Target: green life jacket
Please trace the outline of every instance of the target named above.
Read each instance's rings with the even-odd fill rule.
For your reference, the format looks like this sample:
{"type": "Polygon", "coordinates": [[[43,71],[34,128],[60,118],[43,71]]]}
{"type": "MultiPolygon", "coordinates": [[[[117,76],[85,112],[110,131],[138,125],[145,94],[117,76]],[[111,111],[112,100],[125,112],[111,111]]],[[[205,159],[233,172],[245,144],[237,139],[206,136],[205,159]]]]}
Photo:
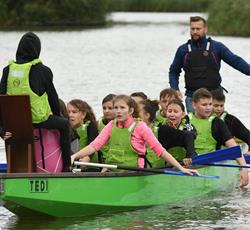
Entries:
{"type": "Polygon", "coordinates": [[[167,150],[176,160],[180,162],[185,158],[186,158],[186,149],[183,147],[179,146],[175,146],[175,147],[170,148],[167,150]]]}
{"type": "Polygon", "coordinates": [[[190,123],[195,126],[195,127],[197,131],[197,136],[195,140],[195,149],[198,154],[202,154],[210,152],[216,150],[216,147],[217,141],[213,138],[212,133],[212,122],[216,116],[213,115],[211,116],[207,119],[201,119],[196,117],[193,113],[189,113],[190,123]]]}
{"type": "Polygon", "coordinates": [[[90,121],[86,121],[85,123],[81,124],[81,126],[76,129],[76,131],[79,137],[79,150],[87,146],[88,144],[88,140],[87,129],[90,124],[90,121]]]}
{"type": "MultiPolygon", "coordinates": [[[[160,157],[157,156],[153,150],[151,150],[148,146],[146,147],[147,151],[147,156],[146,154],[147,159],[151,165],[153,169],[154,168],[161,168],[165,167],[165,160],[160,157]]],[[[158,131],[159,127],[155,125],[154,124],[151,128],[152,131],[157,139],[158,139],[158,131]]]]}
{"type": "Polygon", "coordinates": [[[103,121],[104,117],[102,116],[98,121],[98,131],[101,132],[102,130],[105,126],[105,125],[103,121]]]}
{"type": "Polygon", "coordinates": [[[162,116],[160,110],[157,110],[156,113],[155,123],[154,121],[155,125],[164,124],[168,123],[167,122],[167,117],[162,116]]]}
{"type": "MultiPolygon", "coordinates": [[[[107,142],[106,144],[102,146],[101,151],[103,155],[103,160],[105,163],[105,160],[107,156],[109,148],[109,144],[107,142]]],[[[99,134],[105,126],[105,124],[103,122],[103,117],[101,117],[98,122],[98,128],[99,134]]]]}
{"type": "MultiPolygon", "coordinates": [[[[81,125],[81,126],[76,129],[76,131],[79,137],[78,144],[79,144],[78,149],[79,150],[87,146],[88,144],[88,136],[87,131],[89,124],[90,126],[90,121],[86,121],[86,122],[81,125]]],[[[91,162],[98,163],[100,163],[98,159],[98,154],[96,151],[91,159],[91,162]]]]}
{"type": "Polygon", "coordinates": [[[118,128],[117,126],[117,122],[115,119],[113,124],[112,131],[109,141],[109,148],[107,156],[105,162],[106,164],[125,165],[137,167],[138,154],[131,144],[131,136],[134,129],[138,121],[134,121],[128,128],[118,128]]]}
{"type": "Polygon", "coordinates": [[[46,92],[41,96],[38,95],[33,92],[30,86],[29,81],[29,76],[30,70],[32,65],[35,65],[42,62],[38,59],[36,59],[32,61],[27,63],[21,64],[16,64],[13,60],[9,62],[9,71],[7,83],[7,95],[29,95],[30,99],[32,118],[32,123],[36,124],[39,123],[46,121],[51,113],[51,109],[48,100],[48,96],[46,92]]]}

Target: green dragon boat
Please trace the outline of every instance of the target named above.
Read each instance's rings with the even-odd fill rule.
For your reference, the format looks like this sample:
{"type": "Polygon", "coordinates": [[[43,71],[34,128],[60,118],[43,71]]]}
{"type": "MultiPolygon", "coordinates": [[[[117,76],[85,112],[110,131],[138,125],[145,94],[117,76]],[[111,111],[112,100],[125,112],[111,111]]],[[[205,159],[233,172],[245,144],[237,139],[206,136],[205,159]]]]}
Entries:
{"type": "MultiPolygon", "coordinates": [[[[14,133],[13,138],[8,139],[5,143],[7,163],[7,173],[0,173],[0,202],[9,210],[19,216],[47,215],[57,217],[73,217],[94,215],[134,209],[145,208],[158,205],[172,204],[190,198],[200,196],[214,190],[221,189],[225,189],[235,183],[239,174],[238,169],[234,168],[219,167],[207,166],[199,169],[199,173],[206,175],[215,175],[221,177],[217,179],[210,177],[188,176],[168,174],[160,174],[151,169],[152,172],[144,171],[149,169],[140,169],[140,172],[131,172],[131,167],[118,167],[127,171],[125,172],[108,172],[102,174],[98,172],[39,173],[36,166],[34,150],[34,139],[29,100],[28,96],[23,96],[0,96],[0,115],[4,125],[4,129],[14,133]]],[[[241,155],[240,148],[235,147],[229,149],[219,150],[213,153],[208,154],[212,160],[205,163],[234,159],[241,155]]],[[[201,161],[195,161],[193,157],[193,164],[200,165],[201,161]]],[[[48,166],[46,160],[44,166],[48,166]]],[[[206,158],[205,153],[202,157],[206,158]]]]}
{"type": "Polygon", "coordinates": [[[157,205],[170,204],[189,198],[197,197],[218,189],[224,189],[234,184],[239,176],[239,170],[230,168],[216,167],[209,166],[199,169],[200,173],[220,176],[220,179],[213,179],[197,177],[147,173],[143,172],[125,172],[117,173],[111,172],[103,174],[96,172],[66,173],[55,174],[29,173],[7,173],[0,175],[0,198],[3,202],[4,207],[19,216],[32,215],[48,215],[58,217],[71,217],[95,215],[103,213],[108,213],[149,207],[157,205]]]}

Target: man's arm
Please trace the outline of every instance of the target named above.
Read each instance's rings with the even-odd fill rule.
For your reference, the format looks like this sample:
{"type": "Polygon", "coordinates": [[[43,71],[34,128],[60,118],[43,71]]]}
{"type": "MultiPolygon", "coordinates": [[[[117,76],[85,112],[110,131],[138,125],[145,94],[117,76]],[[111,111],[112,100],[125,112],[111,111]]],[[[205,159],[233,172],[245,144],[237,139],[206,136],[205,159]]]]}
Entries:
{"type": "Polygon", "coordinates": [[[173,61],[169,69],[169,81],[170,87],[176,90],[179,90],[179,78],[181,71],[181,70],[183,66],[183,55],[182,46],[177,49],[177,50],[173,61]]]}
{"type": "Polygon", "coordinates": [[[246,75],[250,75],[250,64],[248,63],[242,58],[238,56],[229,50],[224,44],[220,43],[218,43],[219,47],[220,47],[220,51],[221,59],[229,65],[235,69],[241,72],[246,75]]]}

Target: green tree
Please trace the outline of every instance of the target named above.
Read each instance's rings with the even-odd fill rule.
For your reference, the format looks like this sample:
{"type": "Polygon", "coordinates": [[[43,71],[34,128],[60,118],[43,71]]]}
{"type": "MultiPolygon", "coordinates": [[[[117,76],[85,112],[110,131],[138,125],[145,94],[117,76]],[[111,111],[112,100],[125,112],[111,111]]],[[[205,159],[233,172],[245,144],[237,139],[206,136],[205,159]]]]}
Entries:
{"type": "Polygon", "coordinates": [[[209,16],[208,21],[209,27],[209,31],[215,34],[225,35],[242,36],[250,36],[250,13],[249,15],[250,9],[250,0],[226,0],[228,1],[222,0],[215,0],[211,5],[209,9],[209,16]]]}
{"type": "Polygon", "coordinates": [[[109,7],[110,11],[137,11],[158,12],[206,12],[209,5],[212,0],[107,0],[109,3],[109,7]]]}
{"type": "Polygon", "coordinates": [[[35,0],[17,0],[19,1],[11,0],[0,0],[0,25],[5,27],[10,26],[87,26],[102,25],[106,23],[106,15],[107,5],[106,0],[35,0]]]}

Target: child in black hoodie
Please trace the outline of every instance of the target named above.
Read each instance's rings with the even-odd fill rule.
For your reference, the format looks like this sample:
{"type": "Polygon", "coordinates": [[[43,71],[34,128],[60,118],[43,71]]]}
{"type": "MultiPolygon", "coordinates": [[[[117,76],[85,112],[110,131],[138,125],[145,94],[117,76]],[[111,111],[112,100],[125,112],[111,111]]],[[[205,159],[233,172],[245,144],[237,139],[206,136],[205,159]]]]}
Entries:
{"type": "Polygon", "coordinates": [[[58,95],[53,83],[53,74],[49,67],[46,66],[38,59],[41,51],[41,43],[39,38],[34,32],[27,32],[22,37],[19,43],[16,54],[16,61],[10,61],[8,66],[4,67],[0,87],[0,94],[15,95],[29,95],[30,97],[32,112],[32,122],[34,127],[50,129],[58,129],[60,132],[60,138],[63,160],[63,171],[68,171],[70,164],[70,148],[69,127],[68,120],[60,116],[58,95]]]}

